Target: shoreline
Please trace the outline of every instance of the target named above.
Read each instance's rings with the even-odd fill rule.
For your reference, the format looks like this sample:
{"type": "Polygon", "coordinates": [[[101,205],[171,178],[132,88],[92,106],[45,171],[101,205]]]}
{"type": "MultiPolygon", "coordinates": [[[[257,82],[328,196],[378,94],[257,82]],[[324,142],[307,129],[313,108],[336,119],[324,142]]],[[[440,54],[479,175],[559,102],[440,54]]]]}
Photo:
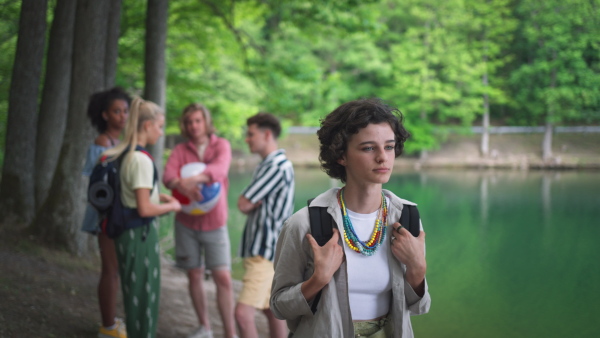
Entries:
{"type": "MultiPolygon", "coordinates": [[[[570,134],[555,134],[553,145],[553,157],[547,161],[542,160],[541,147],[542,135],[532,134],[490,135],[490,154],[486,157],[481,156],[479,150],[480,135],[449,135],[438,149],[425,152],[421,156],[404,154],[395,160],[395,166],[399,168],[410,168],[417,170],[459,169],[480,170],[496,169],[501,170],[575,170],[595,171],[600,169],[600,133],[570,134]]],[[[294,165],[300,167],[319,168],[318,153],[318,141],[315,135],[308,135],[294,134],[280,140],[280,146],[285,149],[288,157],[294,165]]],[[[250,156],[238,150],[238,161],[246,162],[250,165],[255,164],[250,156]]]]}
{"type": "MultiPolygon", "coordinates": [[[[543,161],[541,147],[543,135],[539,133],[530,134],[491,134],[489,138],[489,155],[485,157],[480,155],[480,145],[481,135],[475,134],[448,134],[441,142],[437,149],[427,151],[420,154],[403,154],[395,160],[395,166],[402,168],[411,168],[415,170],[461,169],[476,170],[496,169],[501,170],[574,170],[595,171],[600,170],[600,133],[556,133],[553,137],[553,157],[549,160],[543,161]]],[[[297,133],[288,133],[278,140],[280,148],[285,149],[287,157],[297,168],[319,168],[320,164],[318,160],[319,150],[319,144],[316,134],[297,133]]],[[[244,144],[232,149],[232,169],[244,171],[253,170],[260,161],[258,156],[249,153],[244,144]]],[[[180,135],[168,135],[166,145],[168,149],[181,140],[180,135]]],[[[409,138],[407,145],[411,144],[409,138]]]]}

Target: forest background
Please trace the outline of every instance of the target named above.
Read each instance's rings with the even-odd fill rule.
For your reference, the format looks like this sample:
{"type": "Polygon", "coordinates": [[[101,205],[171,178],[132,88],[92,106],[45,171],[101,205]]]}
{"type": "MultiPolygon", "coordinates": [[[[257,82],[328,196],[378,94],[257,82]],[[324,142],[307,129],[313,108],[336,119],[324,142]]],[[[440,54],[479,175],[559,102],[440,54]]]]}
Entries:
{"type": "MultiPolygon", "coordinates": [[[[326,0],[322,1],[234,0],[124,0],[0,0],[0,162],[3,171],[0,186],[0,223],[20,222],[49,244],[79,253],[87,252],[88,244],[79,232],[78,211],[84,187],[79,177],[86,147],[95,136],[84,113],[90,94],[116,85],[165,107],[167,118],[166,134],[177,134],[180,110],[190,102],[201,102],[210,108],[220,135],[230,140],[235,148],[243,149],[244,120],[258,111],[269,111],[280,117],[286,126],[318,126],[319,119],[343,102],[362,97],[380,97],[402,110],[407,128],[413,135],[405,150],[410,154],[435,149],[449,130],[470,131],[470,126],[482,126],[481,157],[489,156],[489,127],[494,126],[544,126],[545,132],[541,148],[545,160],[552,160],[552,134],[556,125],[597,125],[600,121],[600,0],[444,0],[326,0]]],[[[153,150],[161,160],[163,144],[153,150]]]]}

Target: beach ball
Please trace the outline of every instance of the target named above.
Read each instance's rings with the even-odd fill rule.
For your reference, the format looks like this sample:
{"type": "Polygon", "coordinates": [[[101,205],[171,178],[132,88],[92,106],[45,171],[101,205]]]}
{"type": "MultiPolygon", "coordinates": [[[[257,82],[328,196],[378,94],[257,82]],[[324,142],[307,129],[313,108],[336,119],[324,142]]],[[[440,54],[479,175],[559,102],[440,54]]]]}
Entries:
{"type": "MultiPolygon", "coordinates": [[[[191,200],[186,196],[175,189],[173,191],[173,196],[181,203],[183,212],[192,215],[203,215],[211,211],[217,203],[221,194],[221,185],[218,181],[211,184],[199,184],[198,187],[204,199],[200,202],[191,200]]],[[[200,174],[205,170],[206,166],[204,163],[198,162],[192,162],[183,166],[180,171],[180,177],[185,178],[200,174]]]]}

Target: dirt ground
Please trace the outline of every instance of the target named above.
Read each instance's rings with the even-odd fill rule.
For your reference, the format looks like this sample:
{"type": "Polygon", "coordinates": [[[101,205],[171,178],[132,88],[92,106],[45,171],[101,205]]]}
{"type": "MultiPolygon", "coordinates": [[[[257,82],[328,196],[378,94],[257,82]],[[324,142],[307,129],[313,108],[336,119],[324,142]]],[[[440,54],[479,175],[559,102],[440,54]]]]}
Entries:
{"type": "MultiPolygon", "coordinates": [[[[99,272],[99,259],[95,257],[85,259],[42,247],[35,239],[16,228],[9,231],[0,230],[0,338],[57,337],[96,337],[100,323],[96,291],[99,272]]],[[[161,278],[162,283],[158,332],[158,337],[169,338],[184,337],[198,325],[188,294],[186,275],[165,258],[162,262],[161,278]]],[[[209,314],[215,337],[223,337],[223,330],[216,306],[214,283],[210,279],[205,282],[209,304],[209,314]]],[[[261,314],[257,314],[257,324],[261,338],[268,336],[267,321],[261,314]]],[[[233,281],[236,298],[241,286],[239,281],[233,281]]],[[[119,305],[118,314],[123,317],[122,305],[119,305]]],[[[4,225],[0,229],[6,229],[4,225]]]]}

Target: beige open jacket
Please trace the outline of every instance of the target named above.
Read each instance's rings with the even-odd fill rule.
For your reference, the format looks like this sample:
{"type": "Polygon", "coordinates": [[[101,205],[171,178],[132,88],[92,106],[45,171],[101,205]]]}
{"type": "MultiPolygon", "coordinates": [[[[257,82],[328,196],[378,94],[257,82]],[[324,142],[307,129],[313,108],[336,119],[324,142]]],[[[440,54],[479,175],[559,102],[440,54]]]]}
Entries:
{"type": "MultiPolygon", "coordinates": [[[[354,337],[354,333],[348,295],[347,266],[345,260],[328,284],[323,288],[320,301],[314,314],[311,310],[311,305],[306,301],[301,292],[301,284],[313,274],[314,266],[312,250],[305,236],[310,230],[308,210],[306,206],[290,217],[284,225],[277,244],[274,263],[275,269],[270,302],[271,309],[277,318],[285,319],[292,337],[354,337]]],[[[404,278],[406,266],[396,259],[390,249],[389,257],[392,285],[391,319],[394,325],[394,337],[413,337],[413,333],[410,316],[428,313],[430,306],[430,297],[426,280],[425,284],[425,294],[420,298],[404,278]]],[[[336,196],[339,188],[332,188],[314,199],[310,206],[326,206],[329,214],[331,214],[336,224],[342,224],[342,217],[336,196]]],[[[384,193],[390,200],[386,241],[391,238],[392,224],[400,219],[403,204],[415,204],[402,199],[384,189],[384,193]]],[[[343,245],[341,237],[338,244],[343,245]]]]}

